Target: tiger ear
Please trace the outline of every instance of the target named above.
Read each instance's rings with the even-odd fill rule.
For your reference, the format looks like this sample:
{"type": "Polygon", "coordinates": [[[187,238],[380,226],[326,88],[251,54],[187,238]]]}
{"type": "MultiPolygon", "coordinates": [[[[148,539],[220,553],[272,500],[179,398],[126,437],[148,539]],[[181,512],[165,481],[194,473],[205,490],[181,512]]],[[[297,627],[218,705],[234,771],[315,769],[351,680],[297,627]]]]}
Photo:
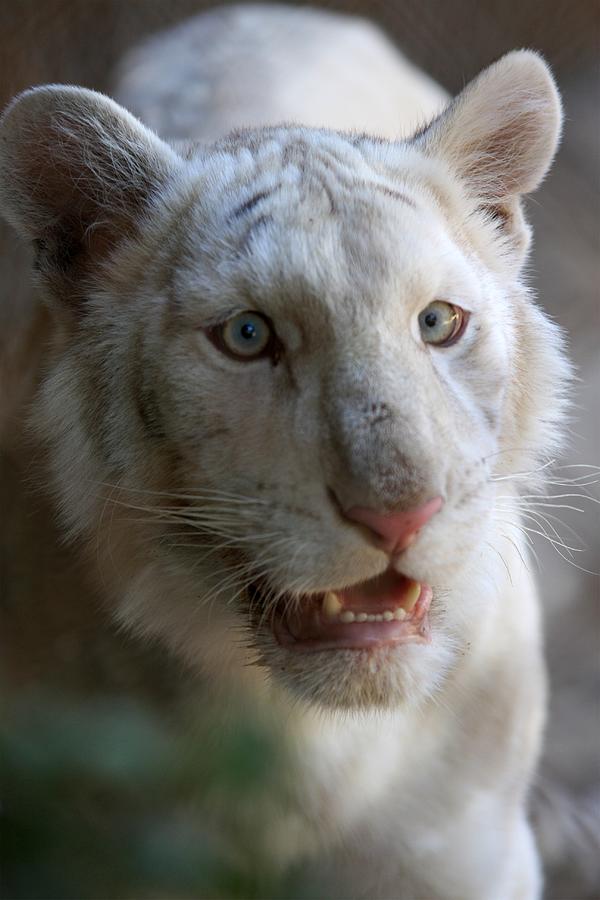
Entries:
{"type": "Polygon", "coordinates": [[[488,210],[509,233],[525,227],[519,204],[521,196],[535,190],[549,169],[559,143],[562,121],[561,101],[549,67],[537,53],[530,51],[515,51],[506,55],[475,78],[414,142],[428,155],[441,159],[459,176],[478,205],[488,210]]]}
{"type": "Polygon", "coordinates": [[[549,68],[539,55],[531,51],[516,51],[508,54],[479,74],[416,140],[425,152],[444,159],[468,184],[475,195],[490,203],[498,203],[515,196],[531,192],[537,188],[550,166],[558,145],[562,123],[561,101],[549,68]]]}
{"type": "Polygon", "coordinates": [[[96,264],[105,258],[119,242],[135,234],[139,221],[150,209],[182,162],[172,149],[116,103],[100,93],[72,86],[46,86],[26,91],[14,100],[0,120],[0,203],[3,214],[23,236],[35,243],[39,273],[56,287],[70,281],[71,287],[96,264]]]}

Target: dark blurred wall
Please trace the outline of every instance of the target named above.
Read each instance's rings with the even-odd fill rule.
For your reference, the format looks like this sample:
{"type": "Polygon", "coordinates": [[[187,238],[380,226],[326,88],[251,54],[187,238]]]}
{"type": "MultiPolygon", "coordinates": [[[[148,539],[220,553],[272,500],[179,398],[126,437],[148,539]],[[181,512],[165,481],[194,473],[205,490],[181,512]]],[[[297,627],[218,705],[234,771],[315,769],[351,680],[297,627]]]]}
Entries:
{"type": "MultiPolygon", "coordinates": [[[[387,0],[336,2],[325,1],[317,5],[368,16],[381,23],[409,55],[451,90],[457,89],[484,65],[505,51],[517,47],[534,47],[545,54],[560,76],[585,66],[598,50],[599,5],[591,0],[549,2],[541,0],[387,0]]],[[[106,86],[108,71],[123,49],[143,36],[213,4],[194,0],[26,0],[2,0],[0,7],[0,33],[2,44],[0,60],[0,105],[29,84],[47,81],[77,82],[100,89],[106,86]]]]}

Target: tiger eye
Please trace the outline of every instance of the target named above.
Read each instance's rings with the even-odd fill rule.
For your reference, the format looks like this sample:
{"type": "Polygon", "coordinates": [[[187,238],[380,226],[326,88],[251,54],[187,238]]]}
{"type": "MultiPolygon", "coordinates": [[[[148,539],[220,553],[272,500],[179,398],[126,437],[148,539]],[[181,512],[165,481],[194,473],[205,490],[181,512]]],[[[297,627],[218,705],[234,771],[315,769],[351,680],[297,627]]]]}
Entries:
{"type": "Polygon", "coordinates": [[[421,337],[424,342],[438,347],[446,347],[454,343],[461,337],[466,325],[468,314],[461,308],[445,301],[435,300],[421,311],[418,318],[421,337]]]}
{"type": "Polygon", "coordinates": [[[276,337],[273,327],[266,317],[256,311],[245,311],[208,330],[209,336],[218,349],[235,359],[242,362],[249,362],[270,355],[274,356],[276,337]]]}

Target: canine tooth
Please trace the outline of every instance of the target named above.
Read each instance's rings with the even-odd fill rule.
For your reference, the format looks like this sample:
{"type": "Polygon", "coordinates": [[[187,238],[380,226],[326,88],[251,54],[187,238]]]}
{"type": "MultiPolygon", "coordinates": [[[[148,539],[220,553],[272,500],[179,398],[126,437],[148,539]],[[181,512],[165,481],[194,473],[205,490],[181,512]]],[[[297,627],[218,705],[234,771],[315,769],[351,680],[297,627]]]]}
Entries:
{"type": "Polygon", "coordinates": [[[412,581],[402,605],[405,610],[410,613],[413,609],[421,593],[421,586],[418,582],[412,581]]]}
{"type": "Polygon", "coordinates": [[[383,614],[383,620],[388,621],[389,621],[393,620],[394,616],[393,612],[389,611],[391,610],[385,610],[383,614]]]}
{"type": "Polygon", "coordinates": [[[375,621],[376,618],[374,614],[368,614],[367,617],[367,621],[371,622],[375,621]]]}
{"type": "Polygon", "coordinates": [[[348,624],[349,623],[353,623],[355,620],[355,614],[352,612],[347,610],[340,613],[340,618],[341,622],[348,624]]]}
{"type": "Polygon", "coordinates": [[[368,617],[366,613],[360,613],[356,615],[356,621],[360,623],[367,621],[368,617]]]}
{"type": "Polygon", "coordinates": [[[342,604],[336,594],[330,591],[325,594],[322,601],[323,605],[322,607],[325,614],[328,618],[336,618],[342,609],[342,604]]]}
{"type": "Polygon", "coordinates": [[[400,621],[404,620],[407,616],[406,610],[402,608],[397,608],[394,612],[394,619],[400,621]]]}

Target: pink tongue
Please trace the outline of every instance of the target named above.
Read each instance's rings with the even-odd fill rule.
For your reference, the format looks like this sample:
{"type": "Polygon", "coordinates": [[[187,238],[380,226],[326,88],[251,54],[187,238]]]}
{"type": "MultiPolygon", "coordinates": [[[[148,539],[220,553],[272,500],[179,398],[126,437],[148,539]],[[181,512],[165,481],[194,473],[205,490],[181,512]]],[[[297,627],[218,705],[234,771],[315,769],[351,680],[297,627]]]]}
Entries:
{"type": "Polygon", "coordinates": [[[355,585],[351,588],[335,591],[343,605],[344,609],[351,611],[360,611],[377,613],[392,610],[402,605],[403,601],[414,582],[410,579],[392,570],[388,570],[381,575],[362,584],[355,585]]]}

